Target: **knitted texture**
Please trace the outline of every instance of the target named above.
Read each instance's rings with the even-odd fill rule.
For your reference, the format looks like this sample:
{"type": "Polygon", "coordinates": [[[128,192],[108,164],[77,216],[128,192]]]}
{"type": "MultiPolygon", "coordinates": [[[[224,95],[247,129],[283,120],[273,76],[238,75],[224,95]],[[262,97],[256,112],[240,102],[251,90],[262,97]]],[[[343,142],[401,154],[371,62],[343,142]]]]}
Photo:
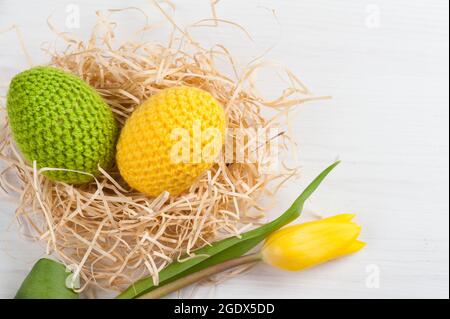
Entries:
{"type": "Polygon", "coordinates": [[[164,191],[168,191],[172,195],[177,195],[189,188],[201,174],[211,167],[215,158],[219,153],[223,142],[226,123],[223,109],[215,98],[207,92],[196,88],[188,87],[176,87],[166,89],[152,97],[136,109],[126,123],[120,134],[117,150],[117,164],[121,174],[127,183],[132,187],[150,196],[156,197],[164,191]],[[210,159],[203,157],[198,161],[194,161],[195,151],[195,129],[196,125],[201,128],[202,138],[199,142],[199,147],[203,152],[213,139],[204,132],[211,128],[220,133],[220,137],[218,151],[211,153],[210,159]],[[188,132],[188,142],[189,158],[180,162],[174,160],[172,152],[176,144],[180,143],[180,138],[174,138],[174,130],[188,132]]]}
{"type": "MultiPolygon", "coordinates": [[[[12,133],[18,147],[27,161],[31,162],[36,161],[39,169],[45,167],[72,170],[98,175],[98,165],[106,170],[113,163],[115,151],[115,144],[118,133],[118,127],[111,110],[96,91],[76,76],[51,67],[36,67],[16,75],[11,82],[7,99],[7,110],[12,133]]],[[[43,172],[48,178],[74,184],[80,184],[92,180],[92,176],[68,171],[55,170],[43,172]]]]}

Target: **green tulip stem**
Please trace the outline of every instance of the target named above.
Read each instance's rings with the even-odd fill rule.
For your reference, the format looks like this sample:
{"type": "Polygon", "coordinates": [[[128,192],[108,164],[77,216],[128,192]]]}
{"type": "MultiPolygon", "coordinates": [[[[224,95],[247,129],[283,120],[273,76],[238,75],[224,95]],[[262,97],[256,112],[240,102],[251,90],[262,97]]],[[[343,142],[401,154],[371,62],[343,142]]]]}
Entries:
{"type": "Polygon", "coordinates": [[[157,299],[165,296],[180,289],[202,280],[206,279],[211,276],[232,268],[239,266],[256,262],[261,261],[261,253],[256,253],[232,259],[216,265],[210,267],[181,278],[168,284],[162,286],[138,298],[141,299],[157,299]]]}

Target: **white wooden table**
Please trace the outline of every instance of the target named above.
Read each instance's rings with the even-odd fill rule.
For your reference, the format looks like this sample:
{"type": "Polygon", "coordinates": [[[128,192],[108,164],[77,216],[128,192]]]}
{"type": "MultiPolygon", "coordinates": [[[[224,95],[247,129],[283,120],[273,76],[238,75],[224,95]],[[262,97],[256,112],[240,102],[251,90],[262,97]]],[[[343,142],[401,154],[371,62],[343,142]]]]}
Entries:
{"type": "MultiPolygon", "coordinates": [[[[291,274],[260,265],[246,274],[228,281],[214,289],[202,287],[195,293],[196,297],[250,298],[255,297],[286,298],[425,298],[449,296],[449,123],[448,0],[400,0],[345,0],[223,0],[216,6],[219,17],[241,23],[253,35],[254,43],[250,44],[240,32],[227,27],[199,34],[207,43],[222,42],[244,61],[259,54],[272,45],[276,45],[267,57],[271,60],[281,61],[298,74],[317,94],[331,94],[334,100],[303,106],[294,121],[294,132],[300,145],[299,160],[303,168],[302,178],[280,191],[278,207],[271,212],[272,216],[283,211],[313,176],[338,157],[344,161],[309,203],[307,208],[325,215],[353,211],[364,228],[363,238],[368,242],[367,248],[359,254],[300,273],[291,274]],[[275,9],[279,22],[274,19],[270,9],[275,9]]],[[[0,30],[15,24],[21,28],[26,45],[35,63],[47,61],[40,50],[41,43],[55,38],[46,25],[47,16],[52,15],[54,23],[64,31],[73,31],[82,36],[91,28],[95,10],[135,6],[146,10],[154,17],[159,18],[147,1],[129,0],[77,0],[71,1],[49,0],[34,1],[18,0],[0,0],[0,30]],[[69,3],[80,7],[80,29],[68,30],[65,25],[69,3]]],[[[37,257],[42,256],[43,249],[37,244],[27,242],[18,235],[15,226],[11,227],[14,204],[0,198],[0,297],[11,298],[37,257]]],[[[5,86],[12,75],[27,67],[15,34],[11,32],[0,35],[0,83],[5,86]]],[[[178,0],[177,21],[185,24],[210,16],[209,0],[178,0]]],[[[120,29],[125,34],[143,22],[139,14],[127,13],[120,29]]],[[[270,93],[281,87],[272,85],[272,77],[261,74],[261,84],[270,93]]],[[[190,295],[187,289],[182,296],[190,295]]]]}

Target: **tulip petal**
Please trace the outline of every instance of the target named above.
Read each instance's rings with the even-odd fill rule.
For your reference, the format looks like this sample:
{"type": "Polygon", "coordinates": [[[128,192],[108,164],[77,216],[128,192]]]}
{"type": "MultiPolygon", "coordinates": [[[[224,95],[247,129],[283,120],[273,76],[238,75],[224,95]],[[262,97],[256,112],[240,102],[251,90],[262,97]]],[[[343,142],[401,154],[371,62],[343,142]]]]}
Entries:
{"type": "Polygon", "coordinates": [[[295,271],[305,269],[357,251],[363,248],[365,244],[357,240],[361,230],[361,226],[351,221],[355,215],[343,214],[321,220],[292,226],[283,229],[271,235],[267,240],[262,249],[263,260],[270,265],[287,270],[295,271]]]}
{"type": "Polygon", "coordinates": [[[350,222],[354,219],[356,215],[354,214],[341,214],[334,216],[325,218],[325,219],[322,220],[325,222],[350,222]]]}
{"type": "Polygon", "coordinates": [[[340,223],[350,222],[354,219],[356,215],[352,214],[341,214],[334,216],[325,218],[318,221],[313,221],[295,225],[287,227],[285,227],[269,236],[266,240],[266,244],[270,244],[270,241],[275,240],[293,231],[300,231],[302,228],[307,227],[311,224],[318,223],[323,223],[328,222],[333,223],[337,223],[342,222],[340,223]]]}
{"type": "Polygon", "coordinates": [[[341,256],[349,255],[355,253],[359,251],[366,246],[366,243],[358,240],[356,240],[344,250],[343,250],[341,255],[337,257],[343,257],[341,256]]]}

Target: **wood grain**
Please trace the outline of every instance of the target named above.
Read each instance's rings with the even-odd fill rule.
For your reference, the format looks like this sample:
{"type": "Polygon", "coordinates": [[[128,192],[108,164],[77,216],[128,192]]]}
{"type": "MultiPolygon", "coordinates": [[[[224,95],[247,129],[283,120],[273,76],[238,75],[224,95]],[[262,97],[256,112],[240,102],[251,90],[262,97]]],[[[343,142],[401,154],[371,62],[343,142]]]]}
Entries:
{"type": "MultiPolygon", "coordinates": [[[[217,13],[220,17],[241,23],[254,37],[250,43],[243,34],[230,27],[195,31],[196,36],[208,44],[225,43],[244,63],[274,45],[267,59],[281,61],[302,78],[315,93],[333,95],[334,100],[303,106],[292,120],[294,133],[300,145],[298,156],[303,175],[281,191],[276,208],[271,211],[271,217],[283,211],[314,175],[338,157],[344,162],[308,204],[307,210],[325,215],[350,211],[358,214],[358,220],[364,227],[364,238],[368,243],[367,248],[359,254],[300,273],[286,273],[260,265],[240,277],[228,281],[215,288],[201,286],[195,290],[194,297],[241,298],[404,298],[449,298],[449,170],[449,130],[448,0],[347,1],[317,0],[229,0],[218,2],[217,13]],[[373,280],[375,272],[379,272],[379,287],[373,280]]],[[[47,60],[40,50],[41,43],[55,39],[46,24],[47,16],[52,15],[54,23],[65,32],[66,4],[71,3],[79,5],[81,12],[80,29],[74,31],[82,37],[91,28],[95,10],[133,6],[146,8],[153,22],[162,20],[146,1],[67,1],[45,0],[34,2],[22,0],[1,0],[0,5],[0,31],[15,23],[21,28],[28,49],[36,64],[47,60]]],[[[0,205],[0,297],[11,298],[36,258],[42,254],[43,248],[19,238],[16,227],[9,228],[15,205],[1,198],[0,205]]],[[[6,85],[11,76],[27,66],[15,34],[0,34],[0,84],[6,85]]],[[[183,25],[210,16],[209,1],[205,0],[175,1],[178,6],[177,19],[183,25]]],[[[122,36],[144,22],[139,13],[129,12],[118,18],[122,36]]],[[[260,83],[269,96],[282,88],[282,83],[275,83],[273,73],[261,74],[260,83]]],[[[184,297],[191,297],[191,288],[181,292],[184,297]]],[[[152,39],[165,39],[161,34],[155,33],[152,39]]]]}

